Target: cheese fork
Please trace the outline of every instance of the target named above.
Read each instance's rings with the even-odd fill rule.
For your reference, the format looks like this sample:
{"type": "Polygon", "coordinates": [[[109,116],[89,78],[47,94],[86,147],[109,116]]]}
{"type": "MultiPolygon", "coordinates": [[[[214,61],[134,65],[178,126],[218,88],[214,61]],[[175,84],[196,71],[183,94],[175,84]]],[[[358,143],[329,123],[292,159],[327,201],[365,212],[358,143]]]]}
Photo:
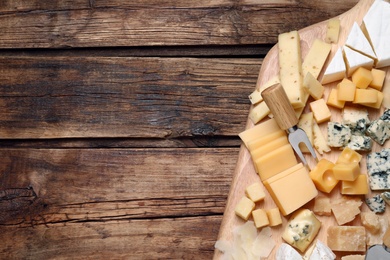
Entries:
{"type": "Polygon", "coordinates": [[[307,165],[307,162],[299,146],[302,143],[307,147],[310,152],[312,156],[316,161],[318,160],[316,154],[306,133],[301,129],[297,125],[298,119],[285,91],[280,83],[278,83],[262,91],[262,96],[267,105],[274,117],[277,123],[281,129],[286,131],[289,133],[288,138],[289,141],[294,150],[304,165],[307,165]]]}

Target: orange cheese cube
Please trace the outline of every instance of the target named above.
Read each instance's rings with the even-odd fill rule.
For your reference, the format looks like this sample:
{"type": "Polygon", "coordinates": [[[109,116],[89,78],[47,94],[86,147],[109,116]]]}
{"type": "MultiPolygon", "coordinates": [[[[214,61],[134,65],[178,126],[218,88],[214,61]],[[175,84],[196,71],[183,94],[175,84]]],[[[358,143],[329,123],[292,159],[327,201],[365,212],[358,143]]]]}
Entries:
{"type": "Polygon", "coordinates": [[[330,92],[326,103],[330,106],[341,109],[344,107],[345,103],[345,101],[342,101],[338,99],[338,90],[336,89],[332,89],[331,92],[330,92]]]}
{"type": "Polygon", "coordinates": [[[380,91],[372,89],[372,90],[376,91],[378,96],[377,98],[377,102],[373,103],[361,103],[361,105],[362,105],[373,108],[378,109],[380,109],[384,98],[384,94],[380,91]]]}
{"type": "Polygon", "coordinates": [[[273,209],[266,210],[266,212],[269,222],[269,226],[274,227],[272,226],[277,226],[282,224],[282,220],[280,212],[278,208],[271,208],[273,209]]]}
{"type": "Polygon", "coordinates": [[[249,220],[248,219],[251,214],[251,213],[255,207],[255,203],[247,197],[243,196],[238,203],[235,208],[235,214],[245,220],[249,220]]]}
{"type": "Polygon", "coordinates": [[[246,196],[254,202],[257,202],[262,200],[265,198],[265,194],[262,186],[260,182],[256,182],[248,186],[245,191],[246,196]]]}
{"type": "Polygon", "coordinates": [[[341,101],[352,101],[354,100],[356,87],[355,83],[346,78],[344,78],[337,86],[337,99],[341,101]]]}
{"type": "Polygon", "coordinates": [[[355,162],[359,163],[361,161],[362,157],[362,155],[348,147],[345,147],[339,156],[336,162],[336,164],[340,164],[342,163],[346,164],[350,163],[355,162]]]}
{"type": "Polygon", "coordinates": [[[314,184],[310,178],[306,167],[301,167],[301,168],[288,174],[278,178],[279,177],[275,176],[274,180],[269,182],[264,183],[272,198],[279,208],[282,214],[285,216],[293,212],[317,196],[318,192],[314,184]]]}
{"type": "Polygon", "coordinates": [[[352,81],[356,86],[358,88],[364,89],[368,87],[371,82],[372,82],[373,78],[371,71],[363,67],[359,67],[352,75],[352,81]]]}
{"type": "Polygon", "coordinates": [[[258,158],[255,162],[260,177],[262,181],[263,181],[291,167],[298,163],[293,150],[290,144],[286,144],[265,155],[258,158]]]}
{"type": "Polygon", "coordinates": [[[329,109],[324,100],[325,99],[319,99],[310,103],[310,108],[317,123],[319,124],[324,122],[330,120],[331,116],[331,113],[329,109]]]}
{"type": "Polygon", "coordinates": [[[382,89],[384,82],[386,74],[386,72],[382,70],[372,68],[374,69],[371,70],[372,78],[373,78],[369,86],[380,91],[382,89]]]}
{"type": "Polygon", "coordinates": [[[269,224],[269,222],[268,217],[265,210],[263,209],[257,209],[253,211],[252,210],[252,215],[256,228],[259,228],[270,225],[269,224]]]}
{"type": "Polygon", "coordinates": [[[329,194],[338,183],[340,181],[334,177],[333,171],[334,163],[333,163],[328,160],[324,158],[322,158],[317,164],[310,172],[310,177],[313,181],[317,189],[321,191],[329,194]]]}
{"type": "Polygon", "coordinates": [[[350,195],[363,195],[368,194],[369,190],[367,179],[367,175],[365,174],[359,174],[355,181],[342,181],[341,190],[341,194],[350,195]]]}
{"type": "Polygon", "coordinates": [[[371,104],[375,104],[378,100],[378,95],[376,90],[374,89],[356,89],[355,94],[355,96],[353,100],[353,103],[358,104],[367,104],[365,103],[371,104]]]}
{"type": "Polygon", "coordinates": [[[359,163],[353,162],[354,163],[338,164],[337,165],[337,162],[333,168],[333,172],[334,176],[337,180],[350,181],[355,181],[358,176],[359,176],[360,172],[360,168],[359,163]]]}

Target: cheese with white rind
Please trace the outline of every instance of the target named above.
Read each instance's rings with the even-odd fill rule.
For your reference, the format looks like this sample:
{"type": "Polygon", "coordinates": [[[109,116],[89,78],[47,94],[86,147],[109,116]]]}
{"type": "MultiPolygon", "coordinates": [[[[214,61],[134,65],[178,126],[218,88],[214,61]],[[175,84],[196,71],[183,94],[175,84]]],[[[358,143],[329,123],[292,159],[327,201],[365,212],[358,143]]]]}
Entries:
{"type": "Polygon", "coordinates": [[[360,53],[356,51],[355,51],[347,46],[344,46],[343,49],[345,57],[346,64],[347,70],[347,76],[350,77],[359,67],[363,67],[367,69],[372,69],[374,65],[374,60],[371,58],[360,53]]]}
{"type": "Polygon", "coordinates": [[[293,247],[286,243],[281,243],[276,253],[276,260],[287,260],[285,259],[292,260],[302,260],[302,257],[293,247]]]}
{"type": "Polygon", "coordinates": [[[306,255],[303,258],[304,260],[308,259],[309,260],[329,260],[336,259],[336,255],[334,254],[332,250],[319,240],[317,240],[315,245],[311,253],[308,258],[306,255]]]}
{"type": "Polygon", "coordinates": [[[369,183],[371,190],[385,190],[390,189],[390,177],[389,179],[390,171],[390,148],[385,148],[378,152],[374,152],[367,155],[367,171],[369,178],[369,183]]]}
{"type": "Polygon", "coordinates": [[[355,22],[354,23],[349,34],[345,43],[345,45],[356,51],[357,51],[375,60],[376,56],[370,44],[370,43],[364,34],[359,25],[355,22]]]}
{"type": "Polygon", "coordinates": [[[381,0],[376,0],[371,6],[364,17],[363,16],[364,29],[373,47],[376,54],[378,60],[375,67],[379,68],[389,66],[390,66],[390,5],[388,2],[381,0]]]}
{"type": "Polygon", "coordinates": [[[322,78],[321,82],[322,84],[326,84],[337,81],[343,79],[346,75],[346,67],[343,56],[342,48],[339,48],[336,52],[334,56],[329,64],[326,69],[322,78]]]}

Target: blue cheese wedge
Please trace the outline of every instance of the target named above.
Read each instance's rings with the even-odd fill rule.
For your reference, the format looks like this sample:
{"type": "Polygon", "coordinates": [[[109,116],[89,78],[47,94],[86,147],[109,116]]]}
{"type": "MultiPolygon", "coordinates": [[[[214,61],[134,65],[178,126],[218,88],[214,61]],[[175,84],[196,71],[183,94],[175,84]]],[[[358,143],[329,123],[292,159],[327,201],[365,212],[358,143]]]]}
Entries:
{"type": "Polygon", "coordinates": [[[389,179],[390,171],[390,148],[386,148],[378,152],[371,153],[367,155],[367,171],[369,179],[369,183],[371,190],[385,190],[390,189],[390,177],[389,179]]]}
{"type": "Polygon", "coordinates": [[[390,129],[385,121],[381,119],[377,119],[372,122],[369,127],[368,127],[366,132],[368,136],[370,136],[373,140],[381,145],[383,145],[390,137],[390,129]]]}
{"type": "Polygon", "coordinates": [[[328,125],[327,130],[328,128],[327,137],[327,144],[331,147],[345,147],[348,143],[350,141],[351,135],[351,129],[346,125],[336,122],[328,122],[328,125]]]}
{"type": "Polygon", "coordinates": [[[375,213],[383,213],[385,210],[385,202],[381,196],[382,195],[378,194],[371,198],[366,198],[365,201],[367,205],[370,209],[372,211],[375,213]]]}
{"type": "Polygon", "coordinates": [[[350,141],[347,146],[353,150],[358,151],[365,151],[363,152],[371,151],[373,143],[372,139],[370,137],[361,135],[356,135],[352,134],[351,137],[350,141]]]}

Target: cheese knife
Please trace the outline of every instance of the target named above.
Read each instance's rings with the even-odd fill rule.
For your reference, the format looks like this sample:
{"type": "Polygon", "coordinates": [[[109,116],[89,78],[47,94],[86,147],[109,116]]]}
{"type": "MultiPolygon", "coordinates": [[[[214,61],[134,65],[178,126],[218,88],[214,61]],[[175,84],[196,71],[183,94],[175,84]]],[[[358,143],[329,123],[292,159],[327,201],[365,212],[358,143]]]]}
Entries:
{"type": "Polygon", "coordinates": [[[306,160],[299,146],[302,142],[307,147],[311,154],[313,158],[317,161],[317,157],[315,152],[307,135],[304,130],[300,129],[297,125],[299,121],[293,108],[282,85],[278,83],[262,91],[262,96],[280,128],[288,132],[288,139],[291,145],[298,156],[305,166],[307,164],[306,160]]]}
{"type": "Polygon", "coordinates": [[[368,260],[389,260],[390,258],[390,248],[389,248],[384,245],[379,245],[380,244],[376,245],[370,246],[366,254],[365,259],[368,260]]]}

